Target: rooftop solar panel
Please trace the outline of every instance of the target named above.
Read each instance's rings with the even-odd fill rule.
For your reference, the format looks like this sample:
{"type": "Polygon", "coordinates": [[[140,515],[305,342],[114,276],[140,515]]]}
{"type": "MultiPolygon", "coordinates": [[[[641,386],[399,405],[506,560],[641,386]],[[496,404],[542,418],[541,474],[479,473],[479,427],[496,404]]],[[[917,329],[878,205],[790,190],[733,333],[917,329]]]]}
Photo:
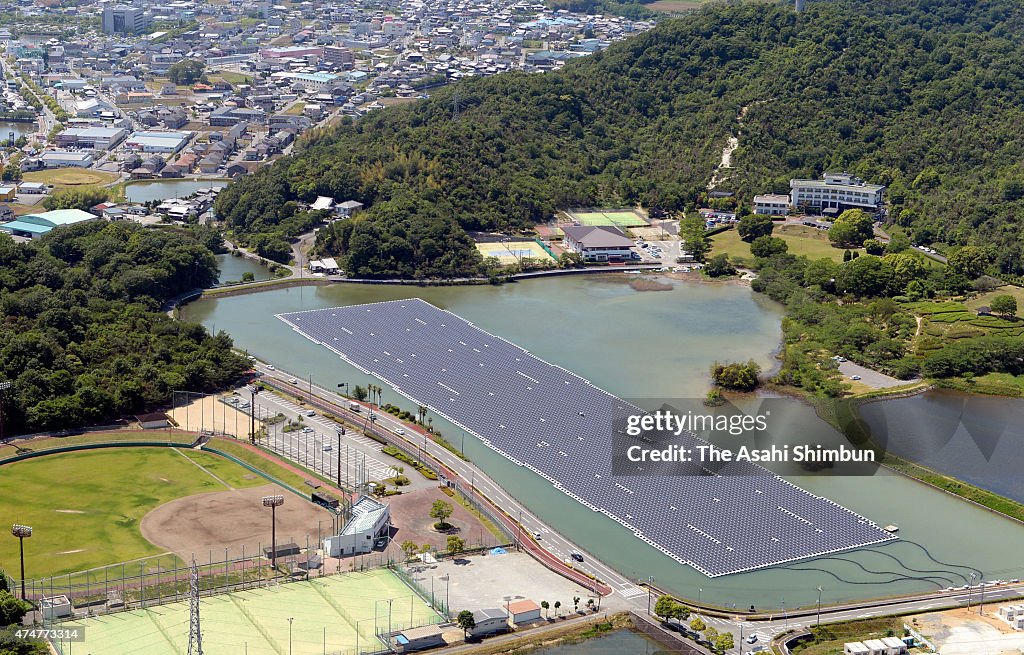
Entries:
{"type": "MultiPolygon", "coordinates": [[[[612,421],[623,412],[641,411],[562,368],[539,359],[523,349],[421,299],[410,299],[277,315],[299,333],[476,436],[497,452],[551,481],[555,487],[587,507],[603,513],[634,532],[637,537],[676,560],[713,577],[757,569],[882,542],[896,538],[867,519],[827,499],[811,494],[753,463],[730,463],[713,472],[694,463],[684,476],[618,475],[612,474],[612,421]]],[[[705,443],[693,434],[680,437],[691,446],[705,443]]]]}

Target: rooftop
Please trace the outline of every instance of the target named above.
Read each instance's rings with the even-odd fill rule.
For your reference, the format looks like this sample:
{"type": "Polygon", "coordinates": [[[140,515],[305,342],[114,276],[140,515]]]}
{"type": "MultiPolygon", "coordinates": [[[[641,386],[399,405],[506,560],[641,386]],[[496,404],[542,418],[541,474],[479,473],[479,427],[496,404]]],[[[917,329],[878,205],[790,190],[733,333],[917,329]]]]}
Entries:
{"type": "Polygon", "coordinates": [[[378,502],[367,496],[363,496],[351,507],[352,517],[343,529],[342,533],[347,535],[356,534],[372,529],[377,520],[381,514],[388,511],[388,506],[378,502]]]}

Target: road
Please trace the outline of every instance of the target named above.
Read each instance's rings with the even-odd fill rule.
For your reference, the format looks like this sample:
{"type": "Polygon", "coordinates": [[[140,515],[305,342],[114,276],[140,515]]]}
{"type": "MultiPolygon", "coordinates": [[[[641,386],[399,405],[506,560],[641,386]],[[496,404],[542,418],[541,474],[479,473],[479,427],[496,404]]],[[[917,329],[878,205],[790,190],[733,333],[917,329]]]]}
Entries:
{"type": "MultiPolygon", "coordinates": [[[[374,426],[390,440],[404,443],[406,450],[416,451],[420,448],[458,480],[463,488],[488,499],[506,515],[521,544],[551,568],[569,560],[569,553],[583,553],[584,563],[572,562],[573,568],[595,576],[609,587],[611,594],[603,600],[604,609],[611,611],[632,610],[647,612],[649,593],[652,602],[662,592],[630,580],[586,551],[586,547],[574,543],[543,521],[478,468],[427,438],[421,438],[422,430],[379,411],[374,426]]],[[[721,632],[733,632],[739,654],[748,651],[787,630],[805,628],[819,621],[816,607],[747,616],[736,607],[720,609],[704,608],[693,613],[721,632]],[[740,640],[756,634],[755,647],[740,640]]],[[[896,599],[867,601],[820,607],[820,618],[824,623],[910,612],[921,612],[978,603],[980,590],[977,584],[974,588],[932,592],[896,599]]],[[[354,425],[365,426],[370,407],[364,403],[360,413],[351,413],[335,391],[299,379],[292,374],[257,362],[253,365],[262,375],[261,380],[329,410],[354,425]],[[289,383],[295,377],[298,384],[289,383]]],[[[318,456],[311,453],[324,438],[315,434],[309,436],[314,446],[303,445],[302,437],[296,437],[283,447],[284,454],[300,464],[318,456]]],[[[1024,597],[1024,585],[1016,583],[986,588],[985,602],[1024,597]]],[[[295,413],[299,406],[263,391],[257,404],[270,410],[295,413]]],[[[366,454],[367,459],[383,463],[378,444],[370,440],[356,442],[350,425],[347,436],[356,451],[366,454]]],[[[304,420],[323,429],[322,435],[336,434],[339,424],[318,415],[304,420]]]]}

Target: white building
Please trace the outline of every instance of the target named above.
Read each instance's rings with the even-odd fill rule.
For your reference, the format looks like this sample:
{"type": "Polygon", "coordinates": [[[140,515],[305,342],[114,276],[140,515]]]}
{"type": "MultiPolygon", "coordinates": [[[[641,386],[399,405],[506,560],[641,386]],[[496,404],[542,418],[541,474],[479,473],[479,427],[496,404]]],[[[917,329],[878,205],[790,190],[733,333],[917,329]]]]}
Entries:
{"type": "Polygon", "coordinates": [[[1007,606],[1003,606],[998,609],[998,616],[1005,621],[1016,630],[1024,630],[1024,605],[1011,605],[1007,606]]]}
{"type": "Polygon", "coordinates": [[[470,636],[481,637],[505,631],[509,628],[508,621],[508,615],[505,610],[494,608],[475,610],[473,614],[475,625],[469,632],[470,636]]]}
{"type": "Polygon", "coordinates": [[[126,137],[126,132],[123,128],[109,127],[86,127],[84,128],[68,128],[57,135],[56,142],[60,147],[72,147],[102,150],[108,150],[122,141],[126,137]]]}
{"type": "Polygon", "coordinates": [[[187,144],[193,134],[188,132],[162,131],[143,131],[134,133],[125,140],[125,148],[148,153],[176,153],[187,144]]]}
{"type": "Polygon", "coordinates": [[[808,180],[794,179],[790,181],[791,188],[790,201],[793,206],[798,208],[831,209],[841,210],[852,208],[875,210],[881,208],[885,186],[868,184],[852,175],[845,173],[826,173],[823,180],[808,180]]]}
{"type": "Polygon", "coordinates": [[[633,242],[629,239],[617,228],[610,226],[572,226],[563,228],[565,247],[583,256],[585,261],[603,262],[617,260],[640,259],[633,251],[633,242]]]}
{"type": "Polygon", "coordinates": [[[871,639],[860,642],[849,642],[844,644],[844,651],[845,655],[902,655],[907,653],[907,645],[901,640],[895,637],[886,637],[879,639],[871,639]]]}
{"type": "Polygon", "coordinates": [[[39,158],[46,168],[77,167],[87,168],[93,164],[94,159],[92,154],[87,152],[49,151],[43,153],[39,158]]]}
{"type": "Polygon", "coordinates": [[[534,601],[527,599],[517,601],[512,602],[507,605],[508,616],[510,625],[515,626],[541,620],[541,607],[534,601]]]}
{"type": "Polygon", "coordinates": [[[328,556],[333,557],[367,553],[372,550],[375,539],[390,532],[390,506],[378,502],[367,496],[361,496],[351,507],[351,517],[339,534],[324,539],[324,549],[328,556]]]}
{"type": "Polygon", "coordinates": [[[771,216],[784,216],[788,213],[790,206],[790,196],[779,194],[766,194],[762,195],[755,195],[753,201],[755,214],[771,216]]]}
{"type": "Polygon", "coordinates": [[[325,258],[321,260],[311,260],[309,263],[309,270],[314,273],[322,273],[330,275],[336,275],[340,273],[340,268],[335,259],[333,258],[325,258]]]}

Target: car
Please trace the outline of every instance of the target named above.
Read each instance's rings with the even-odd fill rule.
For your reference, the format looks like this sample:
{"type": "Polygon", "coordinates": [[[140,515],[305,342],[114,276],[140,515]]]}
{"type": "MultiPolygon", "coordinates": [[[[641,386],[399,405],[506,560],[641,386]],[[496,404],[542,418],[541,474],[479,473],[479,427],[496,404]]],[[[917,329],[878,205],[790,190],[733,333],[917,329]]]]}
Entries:
{"type": "Polygon", "coordinates": [[[297,379],[295,378],[290,378],[288,381],[289,383],[294,385],[297,384],[297,379]]]}
{"type": "Polygon", "coordinates": [[[756,635],[752,634],[753,635],[749,635],[746,639],[746,643],[751,644],[752,644],[756,643],[758,639],[756,635]]]}
{"type": "Polygon", "coordinates": [[[331,451],[333,446],[329,443],[324,443],[322,447],[323,452],[324,451],[331,451]]]}
{"type": "Polygon", "coordinates": [[[241,399],[238,397],[231,397],[227,399],[227,402],[231,404],[235,404],[239,403],[241,399]]]}
{"type": "Polygon", "coordinates": [[[405,434],[405,430],[403,428],[399,428],[395,430],[396,434],[400,435],[404,435],[405,434]]]}
{"type": "Polygon", "coordinates": [[[854,381],[859,381],[862,379],[861,376],[857,375],[852,375],[854,376],[850,376],[850,379],[854,381]]]}
{"type": "Polygon", "coordinates": [[[583,562],[584,558],[582,554],[578,552],[574,551],[570,553],[570,557],[575,561],[578,562],[583,562]]]}
{"type": "Polygon", "coordinates": [[[304,434],[308,434],[314,432],[313,428],[307,426],[307,427],[302,428],[301,432],[304,434]]]}
{"type": "Polygon", "coordinates": [[[970,589],[970,585],[966,585],[966,584],[960,587],[961,590],[968,590],[970,589]]]}
{"type": "Polygon", "coordinates": [[[848,361],[847,358],[840,356],[837,359],[837,361],[842,363],[848,361]]]}
{"type": "Polygon", "coordinates": [[[267,364],[266,368],[271,371],[276,370],[273,364],[267,364]]]}
{"type": "Polygon", "coordinates": [[[244,401],[238,404],[239,409],[240,408],[246,408],[250,407],[250,402],[248,401],[244,401]]]}
{"type": "Polygon", "coordinates": [[[534,530],[533,533],[532,533],[535,539],[540,540],[542,537],[541,532],[538,530],[534,530]]]}
{"type": "Polygon", "coordinates": [[[308,417],[312,417],[316,415],[315,411],[313,410],[307,410],[304,414],[308,417]]]}
{"type": "Polygon", "coordinates": [[[252,362],[256,361],[256,357],[251,355],[250,355],[246,357],[248,358],[247,359],[252,362]]]}

